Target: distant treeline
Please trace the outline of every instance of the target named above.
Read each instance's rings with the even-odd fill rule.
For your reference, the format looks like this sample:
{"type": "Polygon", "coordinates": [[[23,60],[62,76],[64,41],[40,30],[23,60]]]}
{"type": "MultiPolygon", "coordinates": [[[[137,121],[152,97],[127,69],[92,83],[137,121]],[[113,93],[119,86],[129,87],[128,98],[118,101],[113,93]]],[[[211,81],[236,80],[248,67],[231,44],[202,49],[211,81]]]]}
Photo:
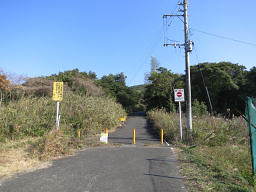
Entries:
{"type": "MultiPolygon", "coordinates": [[[[213,109],[213,113],[220,113],[229,116],[234,115],[239,115],[239,111],[243,113],[245,104],[244,100],[246,96],[256,96],[256,67],[254,67],[248,71],[244,66],[227,62],[220,62],[218,63],[201,63],[191,67],[191,72],[192,100],[195,105],[201,105],[202,108],[204,104],[208,106],[208,111],[211,112],[210,102],[207,95],[206,88],[208,90],[213,109]]],[[[154,71],[152,71],[148,78],[148,83],[145,87],[144,101],[148,109],[157,108],[164,108],[168,111],[172,111],[176,110],[176,105],[173,98],[173,92],[175,88],[185,88],[185,75],[181,75],[173,73],[171,71],[164,68],[159,68],[154,71]]]]}
{"type": "MultiPolygon", "coordinates": [[[[1,72],[0,79],[1,102],[5,103],[11,100],[15,100],[28,95],[43,96],[51,96],[52,92],[52,81],[63,81],[65,84],[65,94],[72,92],[80,95],[99,96],[109,96],[115,98],[117,102],[121,103],[127,112],[149,110],[155,108],[163,108],[167,111],[176,111],[177,105],[174,101],[173,93],[175,88],[185,88],[185,75],[173,73],[172,71],[162,67],[160,67],[156,59],[152,57],[151,72],[146,75],[146,83],[142,85],[128,87],[125,82],[126,78],[123,73],[106,75],[99,79],[95,72],[81,72],[77,69],[62,72],[48,76],[35,78],[26,79],[23,84],[13,84],[8,80],[8,76],[1,72]]],[[[214,113],[220,113],[229,116],[240,113],[238,111],[244,112],[244,100],[246,96],[256,96],[256,66],[248,71],[244,66],[227,62],[220,62],[218,63],[201,63],[191,67],[192,99],[195,110],[204,112],[205,111],[212,112],[207,95],[206,88],[208,90],[214,113]]]]}
{"type": "Polygon", "coordinates": [[[22,84],[14,84],[8,80],[8,75],[1,71],[0,81],[1,103],[8,103],[13,100],[17,100],[21,98],[29,96],[44,97],[52,97],[52,86],[54,81],[64,81],[64,95],[72,93],[77,94],[83,96],[104,96],[111,97],[115,98],[117,102],[121,103],[128,113],[137,109],[139,101],[138,95],[135,90],[127,86],[126,87],[125,78],[126,78],[123,73],[117,74],[116,75],[110,74],[99,79],[98,80],[95,72],[81,72],[77,69],[73,69],[48,76],[24,79],[22,84]]]}

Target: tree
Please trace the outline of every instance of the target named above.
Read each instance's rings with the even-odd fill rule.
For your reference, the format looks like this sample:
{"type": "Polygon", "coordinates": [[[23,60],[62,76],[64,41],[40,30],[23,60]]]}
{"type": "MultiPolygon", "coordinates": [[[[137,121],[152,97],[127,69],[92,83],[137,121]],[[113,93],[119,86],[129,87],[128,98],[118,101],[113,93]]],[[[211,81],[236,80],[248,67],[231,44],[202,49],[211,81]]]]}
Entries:
{"type": "Polygon", "coordinates": [[[145,73],[145,84],[147,84],[151,83],[149,79],[149,78],[153,72],[156,72],[159,67],[159,63],[157,59],[156,58],[152,56],[151,59],[151,64],[150,62],[151,68],[150,73],[145,73]]]}
{"type": "Polygon", "coordinates": [[[111,74],[107,76],[103,76],[98,82],[100,86],[102,86],[105,92],[110,95],[114,97],[118,102],[122,104],[125,109],[129,112],[133,111],[133,110],[138,102],[138,96],[135,91],[131,88],[126,86],[125,81],[126,78],[123,73],[120,73],[115,75],[111,74]]]}
{"type": "Polygon", "coordinates": [[[248,92],[247,96],[254,96],[255,98],[256,94],[256,67],[252,67],[254,68],[251,68],[249,72],[247,74],[246,78],[247,80],[245,88],[247,89],[247,94],[248,92]]]}
{"type": "Polygon", "coordinates": [[[168,111],[174,111],[175,109],[175,104],[173,100],[173,95],[174,89],[176,85],[178,82],[180,76],[176,74],[173,73],[165,68],[161,67],[156,70],[156,72],[152,72],[148,80],[152,83],[147,85],[146,85],[144,98],[147,109],[148,110],[155,108],[164,108],[168,111]]]}
{"type": "Polygon", "coordinates": [[[152,56],[151,59],[151,73],[156,72],[159,67],[159,63],[157,59],[156,58],[152,56]]]}
{"type": "Polygon", "coordinates": [[[191,66],[191,71],[192,93],[192,100],[196,99],[201,102],[204,102],[209,104],[202,78],[201,71],[204,77],[205,84],[208,88],[214,110],[218,113],[225,113],[228,108],[231,110],[231,113],[235,113],[236,109],[243,109],[244,104],[240,98],[242,94],[241,89],[246,83],[246,76],[247,72],[244,66],[227,62],[222,62],[218,63],[202,63],[195,66],[191,66]]]}

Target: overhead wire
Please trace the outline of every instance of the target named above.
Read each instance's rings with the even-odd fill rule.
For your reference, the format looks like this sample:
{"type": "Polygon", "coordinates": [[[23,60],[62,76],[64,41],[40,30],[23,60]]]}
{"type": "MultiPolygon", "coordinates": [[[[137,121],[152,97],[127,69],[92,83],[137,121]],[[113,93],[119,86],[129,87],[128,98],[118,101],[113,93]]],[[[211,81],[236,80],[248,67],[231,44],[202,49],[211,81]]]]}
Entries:
{"type": "Polygon", "coordinates": [[[212,33],[211,33],[204,31],[194,28],[190,28],[191,30],[207,35],[212,36],[223,39],[239,43],[253,46],[256,46],[256,43],[252,42],[249,42],[245,41],[232,38],[221,35],[216,34],[212,33]]]}
{"type": "MultiPolygon", "coordinates": [[[[223,39],[231,41],[238,43],[244,44],[252,46],[256,46],[256,43],[249,42],[236,39],[228,37],[222,35],[218,35],[213,33],[211,33],[197,29],[193,28],[188,29],[190,30],[190,34],[191,34],[191,30],[194,31],[202,33],[206,35],[212,36],[223,39]]],[[[201,75],[203,84],[206,90],[207,95],[209,104],[210,105],[211,113],[213,113],[213,108],[210,95],[208,89],[208,87],[206,85],[204,76],[202,71],[200,67],[200,65],[198,65],[198,69],[201,75]]],[[[194,50],[195,52],[196,58],[199,64],[199,61],[196,48],[194,46],[194,50]]]]}
{"type": "Polygon", "coordinates": [[[210,106],[211,114],[213,114],[213,109],[212,102],[208,89],[207,85],[206,85],[204,76],[199,64],[199,60],[197,52],[197,50],[194,46],[194,50],[198,65],[198,69],[200,73],[202,80],[203,84],[205,88],[208,100],[210,106]]]}
{"type": "Polygon", "coordinates": [[[155,50],[158,44],[162,39],[163,33],[162,29],[161,28],[160,35],[156,40],[155,40],[153,44],[150,48],[148,53],[145,58],[144,58],[135,72],[134,76],[132,77],[129,83],[130,83],[131,85],[132,81],[134,81],[137,75],[140,71],[142,67],[146,62],[147,60],[152,54],[155,50]]]}
{"type": "MultiPolygon", "coordinates": [[[[170,36],[168,32],[168,26],[169,28],[172,24],[174,20],[174,17],[168,17],[164,20],[166,20],[166,29],[167,33],[166,37],[169,37],[170,36]]],[[[170,13],[174,15],[176,15],[178,11],[177,9],[179,5],[180,0],[178,0],[175,7],[174,8],[170,13]]],[[[170,40],[168,38],[166,39],[165,40],[165,44],[168,43],[166,40],[170,40]]],[[[179,16],[178,18],[180,19],[179,16]]],[[[176,42],[178,41],[173,41],[176,42]]]]}
{"type": "MultiPolygon", "coordinates": [[[[172,18],[174,17],[168,17],[164,18],[163,16],[163,28],[165,33],[164,34],[164,44],[168,43],[167,42],[167,38],[169,35],[168,31],[168,27],[170,27],[174,19],[172,18]]],[[[180,0],[178,0],[175,7],[174,8],[171,12],[172,15],[175,11],[175,9],[177,13],[178,4],[180,0]]]]}
{"type": "MultiPolygon", "coordinates": [[[[142,67],[149,58],[151,55],[152,57],[152,55],[156,48],[159,42],[162,40],[162,39],[164,35],[164,43],[166,43],[166,36],[169,35],[165,33],[168,33],[168,27],[172,24],[173,18],[169,18],[168,21],[166,18],[166,23],[164,23],[164,18],[163,21],[163,25],[159,31],[158,34],[160,33],[160,37],[155,41],[154,42],[145,58],[144,57],[143,62],[141,62],[134,75],[129,82],[131,84],[134,79],[135,79],[137,75],[140,71],[142,67]],[[167,23],[170,22],[169,24],[167,23]]],[[[176,7],[170,12],[173,13],[175,13],[173,12],[177,9],[178,5],[178,2],[181,0],[178,0],[176,4],[176,7]]]]}
{"type": "Polygon", "coordinates": [[[211,97],[210,97],[208,89],[206,85],[204,76],[199,64],[199,59],[198,57],[196,48],[194,48],[195,53],[198,65],[198,68],[200,72],[202,78],[203,84],[205,88],[207,94],[208,100],[210,106],[211,114],[210,112],[211,116],[212,120],[213,120],[213,124],[214,130],[203,139],[196,144],[190,147],[190,148],[194,148],[201,144],[211,137],[215,135],[217,125],[216,127],[216,121],[214,116],[213,105],[212,107],[211,97]]]}

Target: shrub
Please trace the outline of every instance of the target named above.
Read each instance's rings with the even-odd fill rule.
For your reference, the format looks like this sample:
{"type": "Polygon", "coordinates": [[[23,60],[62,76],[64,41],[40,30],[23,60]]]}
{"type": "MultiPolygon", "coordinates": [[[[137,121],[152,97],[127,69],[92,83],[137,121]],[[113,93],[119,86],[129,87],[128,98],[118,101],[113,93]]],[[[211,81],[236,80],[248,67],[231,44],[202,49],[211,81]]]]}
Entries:
{"type": "Polygon", "coordinates": [[[160,133],[160,129],[162,128],[164,132],[164,138],[168,141],[172,143],[175,143],[179,141],[179,115],[175,113],[167,113],[165,110],[161,109],[155,109],[157,110],[152,110],[147,113],[148,116],[152,124],[152,126],[151,128],[154,133],[158,134],[160,133]]]}
{"type": "MultiPolygon", "coordinates": [[[[207,115],[203,115],[193,120],[193,128],[192,132],[194,143],[196,143],[203,139],[207,136],[214,131],[214,136],[205,142],[204,145],[213,146],[222,146],[228,144],[249,144],[247,139],[248,135],[248,129],[243,119],[241,118],[234,118],[230,120],[226,120],[221,117],[215,117],[213,118],[207,115]]],[[[163,110],[152,110],[147,113],[150,120],[154,125],[152,128],[153,131],[157,133],[163,128],[165,136],[171,143],[176,143],[180,140],[179,119],[179,113],[168,113],[163,110]]],[[[183,135],[185,135],[186,120],[184,116],[182,119],[183,135]]]]}
{"type": "Polygon", "coordinates": [[[41,160],[48,159],[52,157],[57,157],[66,154],[70,153],[73,148],[77,148],[79,144],[79,140],[65,135],[63,131],[58,131],[54,130],[48,133],[47,133],[37,141],[31,149],[30,154],[31,152],[32,156],[36,157],[41,160]]]}
{"type": "Polygon", "coordinates": [[[200,102],[196,99],[195,99],[192,104],[192,114],[195,116],[199,116],[197,117],[204,115],[206,115],[208,113],[207,108],[207,107],[204,102],[200,102]]]}
{"type": "MultiPolygon", "coordinates": [[[[60,122],[60,129],[64,131],[67,134],[75,135],[76,129],[76,125],[80,124],[82,134],[88,135],[89,134],[94,134],[98,133],[106,128],[111,128],[118,125],[120,117],[125,115],[123,108],[112,99],[105,97],[83,97],[78,95],[70,94],[65,96],[64,100],[60,104],[60,113],[61,117],[60,122]]],[[[18,139],[27,136],[42,136],[55,128],[56,108],[56,103],[49,98],[41,97],[42,98],[33,97],[28,98],[23,98],[17,101],[12,101],[7,105],[2,107],[0,111],[0,140],[5,138],[14,139],[18,139]]]]}
{"type": "MultiPolygon", "coordinates": [[[[218,116],[213,118],[207,115],[204,115],[193,119],[193,128],[192,132],[194,141],[194,144],[202,140],[211,133],[215,133],[207,140],[194,148],[185,147],[181,144],[179,156],[182,168],[182,172],[189,180],[187,181],[194,191],[198,191],[198,187],[203,188],[199,191],[227,191],[253,191],[254,179],[253,174],[251,174],[251,167],[250,150],[248,140],[248,129],[244,120],[238,117],[228,120],[218,116]]],[[[167,113],[162,110],[154,110],[149,112],[148,113],[148,117],[154,124],[153,128],[154,132],[159,133],[161,128],[163,128],[165,137],[173,144],[179,144],[179,118],[177,113],[167,113]]],[[[183,118],[183,125],[185,121],[185,118],[183,118]]]]}

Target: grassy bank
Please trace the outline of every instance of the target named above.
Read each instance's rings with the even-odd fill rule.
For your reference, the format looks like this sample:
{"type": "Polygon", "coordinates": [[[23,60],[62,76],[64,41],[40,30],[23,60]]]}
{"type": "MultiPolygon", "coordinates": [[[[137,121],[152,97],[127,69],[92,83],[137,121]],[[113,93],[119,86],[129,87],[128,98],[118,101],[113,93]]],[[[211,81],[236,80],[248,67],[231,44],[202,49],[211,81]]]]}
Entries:
{"type": "Polygon", "coordinates": [[[26,168],[25,162],[32,165],[38,160],[45,160],[72,153],[74,149],[78,149],[87,146],[95,145],[98,134],[106,129],[114,128],[120,124],[120,118],[126,115],[124,110],[120,104],[117,104],[115,100],[107,97],[101,97],[81,96],[73,94],[70,94],[65,96],[64,100],[60,104],[60,130],[56,133],[55,128],[56,102],[53,102],[49,97],[26,97],[19,100],[10,102],[8,105],[3,105],[0,110],[0,177],[6,175],[7,167],[15,167],[15,163],[24,162],[24,168],[26,168]],[[81,138],[79,139],[77,134],[78,127],[81,132],[81,138]],[[10,154],[22,154],[24,155],[14,157],[10,154]],[[13,161],[13,166],[9,164],[13,161]]]}
{"type": "MultiPolygon", "coordinates": [[[[181,173],[185,176],[188,187],[191,191],[254,191],[254,180],[251,173],[251,165],[250,152],[248,140],[248,129],[243,119],[239,118],[234,118],[230,120],[226,120],[220,117],[216,117],[215,120],[208,116],[197,117],[193,119],[193,133],[194,144],[198,142],[214,131],[214,134],[204,143],[196,147],[191,149],[179,141],[179,119],[178,114],[174,113],[169,114],[161,110],[149,111],[148,116],[153,124],[152,128],[157,134],[162,127],[164,130],[164,137],[176,147],[181,165],[181,173]]],[[[183,127],[185,127],[185,118],[183,118],[183,127]]]]}

